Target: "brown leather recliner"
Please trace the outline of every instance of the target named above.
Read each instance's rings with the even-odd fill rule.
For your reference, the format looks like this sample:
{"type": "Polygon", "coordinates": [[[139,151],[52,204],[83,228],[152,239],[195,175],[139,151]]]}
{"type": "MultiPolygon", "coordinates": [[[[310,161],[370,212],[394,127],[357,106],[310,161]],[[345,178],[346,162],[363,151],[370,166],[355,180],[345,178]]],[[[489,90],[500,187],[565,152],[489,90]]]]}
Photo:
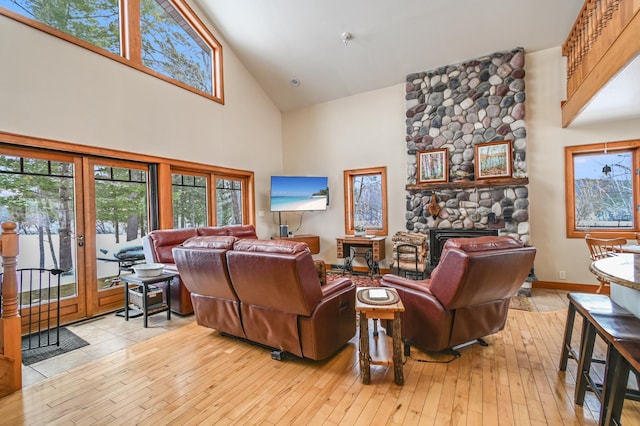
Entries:
{"type": "Polygon", "coordinates": [[[191,265],[180,269],[180,274],[183,284],[190,293],[197,323],[203,326],[216,329],[221,332],[244,338],[246,338],[243,328],[240,312],[240,302],[231,282],[228,272],[226,255],[238,238],[229,236],[222,236],[215,238],[197,236],[191,238],[184,242],[184,249],[174,251],[174,257],[177,265],[191,265]]]}
{"type": "MultiPolygon", "coordinates": [[[[157,230],[152,231],[142,238],[145,259],[147,263],[164,263],[166,272],[178,273],[173,256],[172,249],[192,237],[199,236],[231,236],[239,238],[257,239],[254,225],[230,225],[228,226],[189,228],[157,230]]],[[[172,311],[182,315],[187,315],[193,313],[193,307],[189,292],[178,276],[171,281],[170,285],[171,307],[172,311]]]]}
{"type": "Polygon", "coordinates": [[[231,251],[215,243],[220,237],[191,238],[173,251],[178,270],[191,293],[198,323],[278,350],[273,353],[274,358],[281,359],[282,352],[315,360],[326,359],[335,353],[355,335],[356,328],[355,313],[355,285],[347,278],[340,278],[322,287],[311,254],[306,243],[282,240],[236,240],[231,251]],[[242,330],[231,331],[223,321],[224,316],[232,316],[234,325],[238,322],[238,308],[242,330]],[[213,245],[206,249],[206,241],[211,241],[213,245]],[[226,267],[221,255],[224,251],[226,258],[226,267]]]}
{"type": "Polygon", "coordinates": [[[388,274],[383,277],[380,286],[396,288],[405,307],[402,325],[402,333],[407,345],[413,344],[422,349],[430,351],[442,351],[475,340],[502,330],[505,326],[510,298],[517,293],[532,268],[536,251],[535,247],[525,247],[521,241],[508,237],[486,237],[449,239],[445,244],[439,264],[432,273],[430,279],[416,281],[388,274]]]}

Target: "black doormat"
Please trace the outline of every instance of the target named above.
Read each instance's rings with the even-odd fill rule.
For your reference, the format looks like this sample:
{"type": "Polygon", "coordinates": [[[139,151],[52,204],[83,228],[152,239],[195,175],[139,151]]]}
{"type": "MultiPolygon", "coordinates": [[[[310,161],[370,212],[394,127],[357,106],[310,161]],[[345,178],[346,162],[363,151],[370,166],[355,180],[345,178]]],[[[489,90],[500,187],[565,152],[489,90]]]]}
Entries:
{"type": "Polygon", "coordinates": [[[39,347],[47,342],[56,342],[56,329],[24,336],[22,338],[22,361],[23,365],[27,366],[40,361],[89,345],[90,344],[64,327],[60,327],[60,342],[59,346],[54,344],[49,346],[39,347]],[[29,349],[29,339],[31,339],[31,347],[34,349],[29,349]]]}

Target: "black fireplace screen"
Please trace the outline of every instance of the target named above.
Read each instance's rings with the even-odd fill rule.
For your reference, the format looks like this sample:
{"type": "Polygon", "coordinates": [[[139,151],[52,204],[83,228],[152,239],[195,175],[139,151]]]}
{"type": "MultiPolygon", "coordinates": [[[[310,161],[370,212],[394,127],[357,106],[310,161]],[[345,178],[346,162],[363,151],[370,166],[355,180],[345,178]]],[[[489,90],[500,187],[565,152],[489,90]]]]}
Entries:
{"type": "Polygon", "coordinates": [[[429,255],[430,265],[433,269],[439,262],[442,250],[446,241],[451,238],[467,238],[483,236],[498,236],[498,229],[475,229],[469,230],[455,229],[431,229],[429,232],[429,239],[430,243],[429,248],[429,255]]]}

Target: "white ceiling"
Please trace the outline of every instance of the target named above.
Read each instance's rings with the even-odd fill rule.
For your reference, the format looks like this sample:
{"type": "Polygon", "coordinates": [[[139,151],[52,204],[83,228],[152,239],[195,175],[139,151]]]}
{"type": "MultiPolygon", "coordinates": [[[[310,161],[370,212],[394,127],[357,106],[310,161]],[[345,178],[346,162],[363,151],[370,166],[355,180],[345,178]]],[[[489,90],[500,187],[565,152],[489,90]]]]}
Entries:
{"type": "Polygon", "coordinates": [[[559,46],[563,43],[583,4],[582,0],[279,0],[192,0],[205,12],[225,41],[281,110],[286,111],[368,91],[403,83],[407,74],[430,70],[446,65],[455,64],[491,53],[522,47],[528,52],[559,46]],[[347,44],[343,43],[342,36],[346,31],[353,36],[347,44]],[[290,83],[292,79],[300,80],[300,85],[294,88],[290,83]]]}

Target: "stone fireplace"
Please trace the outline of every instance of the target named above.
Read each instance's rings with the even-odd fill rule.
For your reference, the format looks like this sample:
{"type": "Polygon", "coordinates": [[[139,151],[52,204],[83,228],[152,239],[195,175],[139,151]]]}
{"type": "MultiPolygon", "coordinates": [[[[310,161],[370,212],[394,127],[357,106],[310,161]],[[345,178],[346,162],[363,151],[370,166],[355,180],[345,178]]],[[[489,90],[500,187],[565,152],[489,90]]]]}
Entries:
{"type": "Polygon", "coordinates": [[[431,71],[409,74],[406,79],[406,146],[407,150],[406,227],[408,231],[429,234],[431,230],[486,231],[491,234],[513,235],[529,246],[528,180],[526,176],[526,152],[524,58],[524,49],[519,48],[509,51],[496,53],[455,65],[445,66],[431,71]],[[475,145],[503,140],[512,141],[512,176],[495,179],[475,179],[475,145]],[[445,182],[431,183],[417,182],[417,156],[420,151],[448,149],[449,173],[445,182]],[[432,215],[435,202],[440,212],[432,215]]]}

